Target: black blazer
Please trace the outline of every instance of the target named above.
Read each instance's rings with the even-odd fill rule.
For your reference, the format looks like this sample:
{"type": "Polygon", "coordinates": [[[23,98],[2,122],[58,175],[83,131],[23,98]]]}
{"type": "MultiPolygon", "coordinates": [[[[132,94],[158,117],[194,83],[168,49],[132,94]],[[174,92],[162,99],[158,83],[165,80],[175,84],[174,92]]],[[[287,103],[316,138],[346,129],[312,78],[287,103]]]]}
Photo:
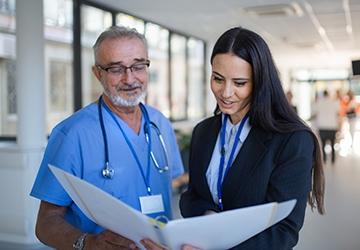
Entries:
{"type": "MultiPolygon", "coordinates": [[[[314,142],[312,134],[307,131],[300,131],[289,133],[282,133],[268,132],[256,127],[252,127],[249,134],[234,161],[223,182],[223,202],[224,210],[228,210],[261,204],[274,201],[280,202],[290,199],[297,198],[297,205],[287,218],[235,247],[232,249],[257,249],[261,250],[272,249],[276,250],[291,249],[295,246],[298,240],[298,233],[303,224],[308,194],[311,188],[311,176],[313,161],[314,142]]],[[[203,215],[206,210],[213,210],[218,211],[218,207],[213,201],[206,178],[206,172],[211,159],[221,125],[221,116],[219,115],[207,119],[198,124],[194,129],[191,142],[189,166],[190,179],[188,190],[182,194],[180,201],[180,209],[183,216],[188,217],[203,215]]]]}

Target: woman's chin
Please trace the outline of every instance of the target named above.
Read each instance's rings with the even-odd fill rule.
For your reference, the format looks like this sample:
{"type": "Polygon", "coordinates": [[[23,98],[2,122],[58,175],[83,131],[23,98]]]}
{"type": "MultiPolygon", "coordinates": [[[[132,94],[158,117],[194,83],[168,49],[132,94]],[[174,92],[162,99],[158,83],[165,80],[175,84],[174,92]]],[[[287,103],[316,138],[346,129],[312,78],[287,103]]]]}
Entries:
{"type": "Polygon", "coordinates": [[[220,107],[221,112],[228,115],[232,115],[234,112],[230,109],[232,108],[226,108],[220,107]]]}

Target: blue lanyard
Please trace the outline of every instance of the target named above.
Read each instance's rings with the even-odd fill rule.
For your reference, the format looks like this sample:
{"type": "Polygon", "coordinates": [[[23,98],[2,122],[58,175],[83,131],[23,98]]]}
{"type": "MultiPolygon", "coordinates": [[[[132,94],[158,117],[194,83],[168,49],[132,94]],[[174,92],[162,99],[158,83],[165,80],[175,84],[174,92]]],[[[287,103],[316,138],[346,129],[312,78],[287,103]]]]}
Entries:
{"type": "MultiPolygon", "coordinates": [[[[143,169],[137,154],[129,139],[126,135],[120,124],[113,113],[107,105],[101,100],[103,105],[108,113],[109,113],[119,128],[121,132],[137,163],[139,169],[141,173],[144,183],[146,186],[147,191],[148,195],[151,195],[150,180],[150,162],[151,140],[149,140],[148,147],[148,156],[146,172],[146,178],[143,169]]],[[[147,115],[143,115],[145,119],[146,126],[149,126],[149,121],[147,115]]],[[[144,113],[143,109],[145,108],[141,107],[142,114],[143,113],[144,113]]],[[[150,132],[148,132],[149,134],[150,139],[151,137],[150,132]]],[[[142,105],[141,102],[140,105],[142,105]]]]}
{"type": "MultiPolygon", "coordinates": [[[[218,203],[220,210],[223,210],[222,195],[223,174],[224,170],[225,160],[225,137],[226,127],[228,116],[229,115],[225,115],[223,123],[221,130],[220,138],[221,146],[221,155],[220,162],[218,179],[217,183],[218,199],[218,203]]],[[[242,119],[236,134],[235,140],[225,169],[224,179],[231,166],[236,149],[240,140],[240,135],[246,121],[249,115],[249,113],[247,113],[242,119]]]]}

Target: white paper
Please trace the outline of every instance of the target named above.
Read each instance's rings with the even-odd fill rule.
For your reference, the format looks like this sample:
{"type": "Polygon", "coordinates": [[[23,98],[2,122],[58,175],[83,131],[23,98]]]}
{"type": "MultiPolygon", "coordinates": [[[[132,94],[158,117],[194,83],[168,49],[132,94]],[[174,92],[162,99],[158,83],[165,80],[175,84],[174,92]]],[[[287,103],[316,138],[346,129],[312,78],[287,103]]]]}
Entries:
{"type": "Polygon", "coordinates": [[[200,248],[209,250],[214,249],[225,249],[230,248],[246,240],[278,222],[288,216],[296,204],[296,200],[290,200],[285,202],[279,203],[274,202],[250,207],[237,209],[209,215],[170,221],[164,227],[158,227],[151,218],[134,209],[100,189],[91,184],[76,177],[56,167],[49,165],[51,170],[73,200],[85,214],[90,219],[102,227],[124,236],[136,242],[140,248],[144,249],[140,243],[140,239],[149,238],[158,243],[165,245],[170,249],[180,249],[182,244],[189,244],[200,248]]]}

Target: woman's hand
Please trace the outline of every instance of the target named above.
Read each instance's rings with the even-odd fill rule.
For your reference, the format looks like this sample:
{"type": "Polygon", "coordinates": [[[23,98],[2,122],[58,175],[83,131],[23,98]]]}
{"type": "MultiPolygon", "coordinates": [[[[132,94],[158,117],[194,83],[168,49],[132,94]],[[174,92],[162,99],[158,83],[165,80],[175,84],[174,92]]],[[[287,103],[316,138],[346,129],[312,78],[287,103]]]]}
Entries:
{"type": "Polygon", "coordinates": [[[216,212],[212,210],[206,210],[204,214],[205,215],[217,214],[216,213],[216,212]]]}

